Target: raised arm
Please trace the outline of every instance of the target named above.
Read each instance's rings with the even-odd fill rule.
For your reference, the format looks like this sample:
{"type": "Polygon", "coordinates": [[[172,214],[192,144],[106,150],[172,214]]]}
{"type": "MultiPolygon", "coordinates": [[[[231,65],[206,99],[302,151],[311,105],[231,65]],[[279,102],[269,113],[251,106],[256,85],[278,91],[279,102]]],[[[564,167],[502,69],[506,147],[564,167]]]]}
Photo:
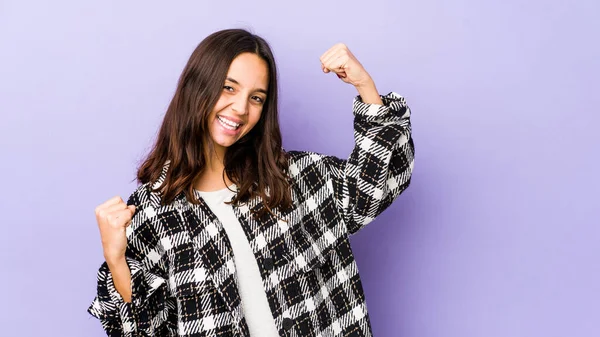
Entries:
{"type": "Polygon", "coordinates": [[[349,158],[343,160],[332,156],[327,156],[323,158],[328,168],[336,203],[347,225],[350,234],[355,233],[369,223],[382,212],[409,186],[413,170],[414,152],[410,118],[411,112],[403,97],[395,93],[382,96],[378,93],[372,78],[345,45],[339,43],[326,52],[321,58],[323,72],[335,72],[342,81],[354,85],[358,92],[353,105],[355,146],[349,158]]]}

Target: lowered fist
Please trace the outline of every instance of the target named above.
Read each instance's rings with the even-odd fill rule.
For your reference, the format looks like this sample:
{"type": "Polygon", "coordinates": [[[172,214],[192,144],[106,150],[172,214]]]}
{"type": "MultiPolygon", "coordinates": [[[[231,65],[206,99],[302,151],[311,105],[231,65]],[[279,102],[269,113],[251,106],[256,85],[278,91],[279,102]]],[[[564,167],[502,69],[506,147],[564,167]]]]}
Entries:
{"type": "Polygon", "coordinates": [[[109,262],[116,261],[120,259],[124,259],[127,245],[126,228],[130,225],[135,209],[135,205],[128,206],[120,197],[116,196],[99,205],[95,210],[96,218],[100,232],[105,259],[109,262]]]}

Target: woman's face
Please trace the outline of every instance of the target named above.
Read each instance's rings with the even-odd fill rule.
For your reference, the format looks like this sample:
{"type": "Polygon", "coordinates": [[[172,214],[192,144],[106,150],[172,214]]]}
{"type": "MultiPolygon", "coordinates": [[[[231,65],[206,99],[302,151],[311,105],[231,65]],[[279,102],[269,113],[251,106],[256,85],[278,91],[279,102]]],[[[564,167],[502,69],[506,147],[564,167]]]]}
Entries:
{"type": "Polygon", "coordinates": [[[230,65],[220,97],[209,118],[209,130],[217,152],[223,154],[226,149],[249,132],[259,121],[266,98],[269,81],[267,63],[256,54],[244,53],[237,56],[230,65]]]}

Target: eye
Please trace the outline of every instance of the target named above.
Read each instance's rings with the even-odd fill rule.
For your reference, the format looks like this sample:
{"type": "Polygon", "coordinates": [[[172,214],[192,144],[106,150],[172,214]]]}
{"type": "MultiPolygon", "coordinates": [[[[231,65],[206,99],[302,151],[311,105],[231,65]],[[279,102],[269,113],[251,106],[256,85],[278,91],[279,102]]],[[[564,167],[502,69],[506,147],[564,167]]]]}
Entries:
{"type": "Polygon", "coordinates": [[[261,97],[257,96],[252,96],[252,99],[259,103],[264,103],[264,101],[261,97]]]}
{"type": "Polygon", "coordinates": [[[234,90],[232,87],[226,85],[223,87],[226,91],[230,91],[230,92],[234,90]]]}

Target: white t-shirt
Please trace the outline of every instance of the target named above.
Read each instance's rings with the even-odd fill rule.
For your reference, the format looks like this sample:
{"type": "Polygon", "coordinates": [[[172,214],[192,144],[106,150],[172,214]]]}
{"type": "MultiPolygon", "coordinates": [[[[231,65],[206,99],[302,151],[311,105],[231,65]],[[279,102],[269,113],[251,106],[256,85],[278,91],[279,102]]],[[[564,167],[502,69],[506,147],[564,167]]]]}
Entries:
{"type": "MultiPolygon", "coordinates": [[[[232,206],[224,203],[231,200],[235,193],[226,188],[218,191],[210,192],[198,191],[201,196],[223,225],[232,246],[237,274],[237,282],[245,317],[252,337],[279,337],[269,305],[258,265],[251,247],[247,238],[233,210],[232,206]]],[[[235,185],[229,188],[235,191],[235,185]]]]}

